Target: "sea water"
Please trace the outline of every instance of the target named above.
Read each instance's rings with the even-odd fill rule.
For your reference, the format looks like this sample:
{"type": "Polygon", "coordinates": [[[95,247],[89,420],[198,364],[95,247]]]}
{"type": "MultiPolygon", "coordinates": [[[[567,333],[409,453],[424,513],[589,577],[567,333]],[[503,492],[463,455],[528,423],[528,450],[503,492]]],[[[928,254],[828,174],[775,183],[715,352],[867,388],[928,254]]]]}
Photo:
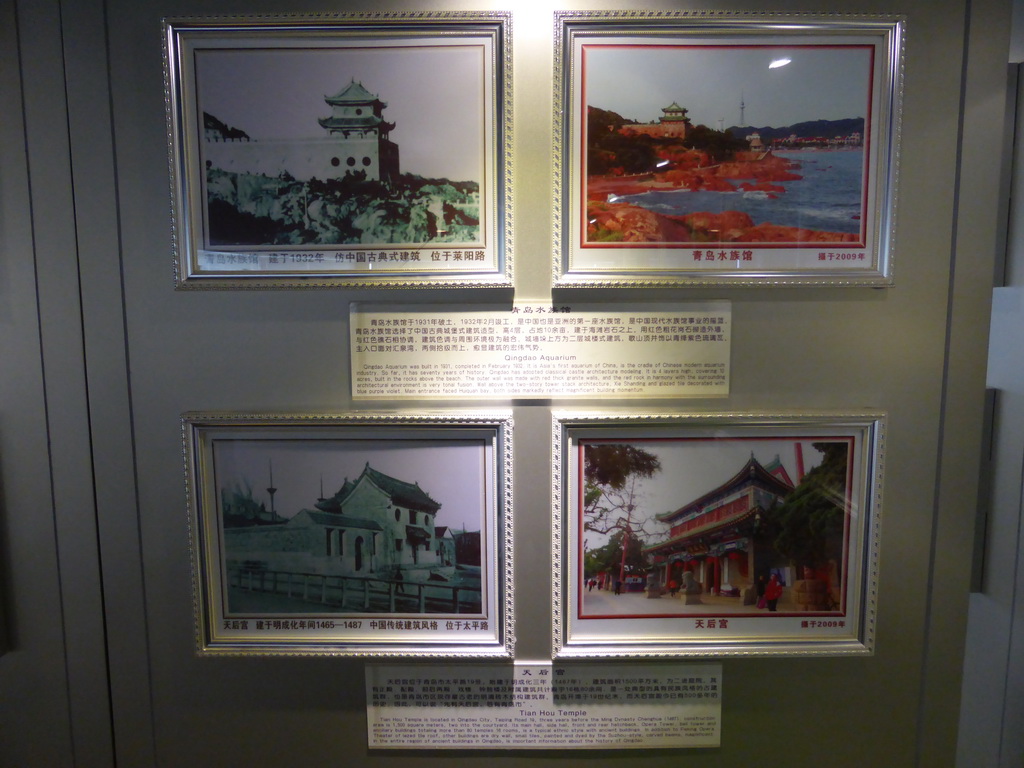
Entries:
{"type": "MultiPolygon", "coordinates": [[[[772,193],[735,191],[723,192],[676,190],[657,190],[644,193],[617,197],[615,202],[626,202],[661,214],[678,215],[700,212],[740,211],[749,214],[755,225],[770,224],[831,232],[858,233],[861,227],[863,196],[863,149],[779,151],[772,154],[788,159],[798,166],[791,171],[803,177],[799,180],[771,183],[785,187],[785,192],[772,193]]],[[[750,178],[735,183],[752,182],[750,178]]]]}

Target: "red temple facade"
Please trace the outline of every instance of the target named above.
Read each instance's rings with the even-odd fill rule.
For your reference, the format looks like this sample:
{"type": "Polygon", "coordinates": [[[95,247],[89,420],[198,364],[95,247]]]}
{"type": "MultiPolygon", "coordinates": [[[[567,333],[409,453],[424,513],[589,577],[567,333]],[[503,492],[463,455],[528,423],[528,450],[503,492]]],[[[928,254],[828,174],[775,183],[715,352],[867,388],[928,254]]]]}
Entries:
{"type": "Polygon", "coordinates": [[[778,457],[764,466],[751,455],[750,460],[729,480],[676,510],[657,515],[658,520],[671,526],[667,538],[643,549],[662,584],[681,583],[683,571],[690,571],[706,593],[740,595],[754,583],[755,575],[775,565],[775,554],[768,544],[759,540],[763,514],[785,499],[795,486],[778,457]]]}

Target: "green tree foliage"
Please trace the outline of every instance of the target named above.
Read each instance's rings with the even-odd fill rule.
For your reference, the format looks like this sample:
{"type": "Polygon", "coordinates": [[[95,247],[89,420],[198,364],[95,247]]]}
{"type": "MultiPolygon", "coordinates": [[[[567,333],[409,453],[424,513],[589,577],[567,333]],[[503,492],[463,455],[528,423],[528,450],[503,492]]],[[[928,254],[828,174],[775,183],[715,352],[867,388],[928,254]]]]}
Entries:
{"type": "Polygon", "coordinates": [[[657,159],[653,140],[646,136],[624,136],[618,132],[623,125],[634,123],[611,111],[590,107],[587,115],[588,175],[605,175],[619,169],[628,174],[651,172],[657,163],[657,159]]]}
{"type": "Polygon", "coordinates": [[[629,124],[635,124],[634,120],[627,120],[615,112],[594,107],[589,107],[587,115],[588,138],[598,136],[603,133],[611,133],[615,132],[624,125],[629,124]]]}
{"type": "Polygon", "coordinates": [[[830,559],[840,560],[846,505],[846,491],[848,456],[847,443],[820,443],[812,444],[823,456],[822,463],[809,471],[785,501],[771,511],[772,524],[777,532],[774,542],[775,550],[798,567],[820,568],[827,565],[830,559]]]}
{"type": "MultiPolygon", "coordinates": [[[[600,547],[586,552],[584,558],[584,574],[590,575],[605,572],[618,574],[622,565],[622,542],[627,532],[620,530],[611,535],[607,543],[600,547]]],[[[627,545],[624,575],[645,575],[648,565],[642,551],[642,543],[636,536],[630,536],[627,541],[627,545]]]]}
{"type": "Polygon", "coordinates": [[[254,499],[251,485],[247,482],[241,485],[237,484],[230,488],[221,488],[221,503],[225,528],[257,525],[273,523],[278,521],[276,514],[271,514],[266,508],[265,504],[254,499]]]}
{"type": "Polygon", "coordinates": [[[658,162],[656,148],[657,140],[645,135],[633,136],[626,136],[619,133],[603,131],[588,137],[588,166],[587,171],[589,175],[604,175],[612,173],[614,169],[620,169],[627,174],[639,174],[653,172],[658,162]]]}
{"type": "Polygon", "coordinates": [[[257,216],[245,211],[240,211],[233,205],[223,200],[213,199],[208,204],[208,215],[211,245],[229,244],[234,245],[257,245],[275,241],[281,226],[267,217],[257,216]]]}
{"type": "Polygon", "coordinates": [[[620,491],[632,475],[650,478],[662,468],[657,456],[630,444],[610,443],[585,445],[585,480],[597,486],[606,486],[620,491]]]}
{"type": "Polygon", "coordinates": [[[249,136],[243,131],[234,127],[230,127],[215,117],[205,112],[203,113],[204,123],[204,129],[217,131],[225,139],[249,139],[249,136]]]}
{"type": "Polygon", "coordinates": [[[713,162],[722,162],[732,159],[737,151],[747,150],[747,143],[744,139],[738,138],[729,131],[719,131],[711,129],[704,125],[696,125],[688,134],[686,143],[692,148],[706,153],[713,162]]]}
{"type": "Polygon", "coordinates": [[[448,233],[444,241],[476,239],[479,229],[479,183],[426,178],[404,173],[391,184],[368,178],[363,169],[334,178],[297,181],[285,171],[275,178],[258,174],[234,173],[211,167],[207,169],[209,238],[211,245],[266,245],[351,244],[363,242],[368,233],[378,243],[427,242],[437,237],[436,223],[427,220],[427,205],[436,200],[441,201],[448,233]]]}
{"type": "Polygon", "coordinates": [[[611,111],[590,107],[587,116],[588,175],[607,175],[618,171],[628,174],[638,174],[654,172],[660,158],[685,149],[693,149],[706,153],[713,162],[722,162],[732,159],[735,153],[747,149],[747,142],[730,131],[717,131],[702,125],[693,126],[689,131],[685,141],[672,137],[658,138],[646,135],[623,135],[619,131],[624,125],[637,124],[611,111]]]}

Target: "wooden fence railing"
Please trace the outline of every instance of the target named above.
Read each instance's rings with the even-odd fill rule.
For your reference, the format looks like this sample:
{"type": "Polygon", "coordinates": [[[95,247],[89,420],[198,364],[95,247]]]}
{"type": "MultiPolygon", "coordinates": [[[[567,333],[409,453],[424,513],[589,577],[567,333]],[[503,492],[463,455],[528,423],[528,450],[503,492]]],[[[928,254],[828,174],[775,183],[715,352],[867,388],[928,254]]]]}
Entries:
{"type": "Polygon", "coordinates": [[[472,587],[448,585],[440,582],[427,584],[409,581],[366,576],[332,575],[271,570],[263,568],[237,566],[228,568],[228,586],[252,592],[263,592],[347,609],[426,613],[429,599],[432,612],[439,612],[449,606],[454,613],[479,609],[481,602],[480,590],[472,587]]]}

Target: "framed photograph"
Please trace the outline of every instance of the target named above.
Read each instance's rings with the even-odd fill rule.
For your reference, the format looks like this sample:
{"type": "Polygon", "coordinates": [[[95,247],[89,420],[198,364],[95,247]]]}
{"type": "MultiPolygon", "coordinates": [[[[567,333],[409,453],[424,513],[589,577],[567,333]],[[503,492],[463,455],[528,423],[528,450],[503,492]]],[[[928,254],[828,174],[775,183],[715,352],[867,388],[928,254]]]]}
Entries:
{"type": "Polygon", "coordinates": [[[682,12],[563,12],[555,13],[555,222],[554,277],[556,286],[600,287],[687,284],[811,284],[884,286],[891,284],[903,62],[903,22],[895,17],[831,15],[818,21],[798,14],[738,15],[682,12]]]}
{"type": "Polygon", "coordinates": [[[852,655],[873,653],[885,417],[879,414],[755,415],[606,414],[556,413],[553,418],[554,644],[556,657],[665,657],[715,655],[852,655]]]}
{"type": "Polygon", "coordinates": [[[511,285],[511,79],[510,16],[507,12],[431,13],[349,15],[218,17],[164,21],[164,56],[176,280],[179,288],[414,287],[506,287],[511,285]]]}
{"type": "Polygon", "coordinates": [[[182,417],[197,641],[200,652],[228,654],[328,654],[374,656],[511,657],[513,646],[511,572],[511,417],[504,413],[298,415],[187,413],[182,417]]]}

